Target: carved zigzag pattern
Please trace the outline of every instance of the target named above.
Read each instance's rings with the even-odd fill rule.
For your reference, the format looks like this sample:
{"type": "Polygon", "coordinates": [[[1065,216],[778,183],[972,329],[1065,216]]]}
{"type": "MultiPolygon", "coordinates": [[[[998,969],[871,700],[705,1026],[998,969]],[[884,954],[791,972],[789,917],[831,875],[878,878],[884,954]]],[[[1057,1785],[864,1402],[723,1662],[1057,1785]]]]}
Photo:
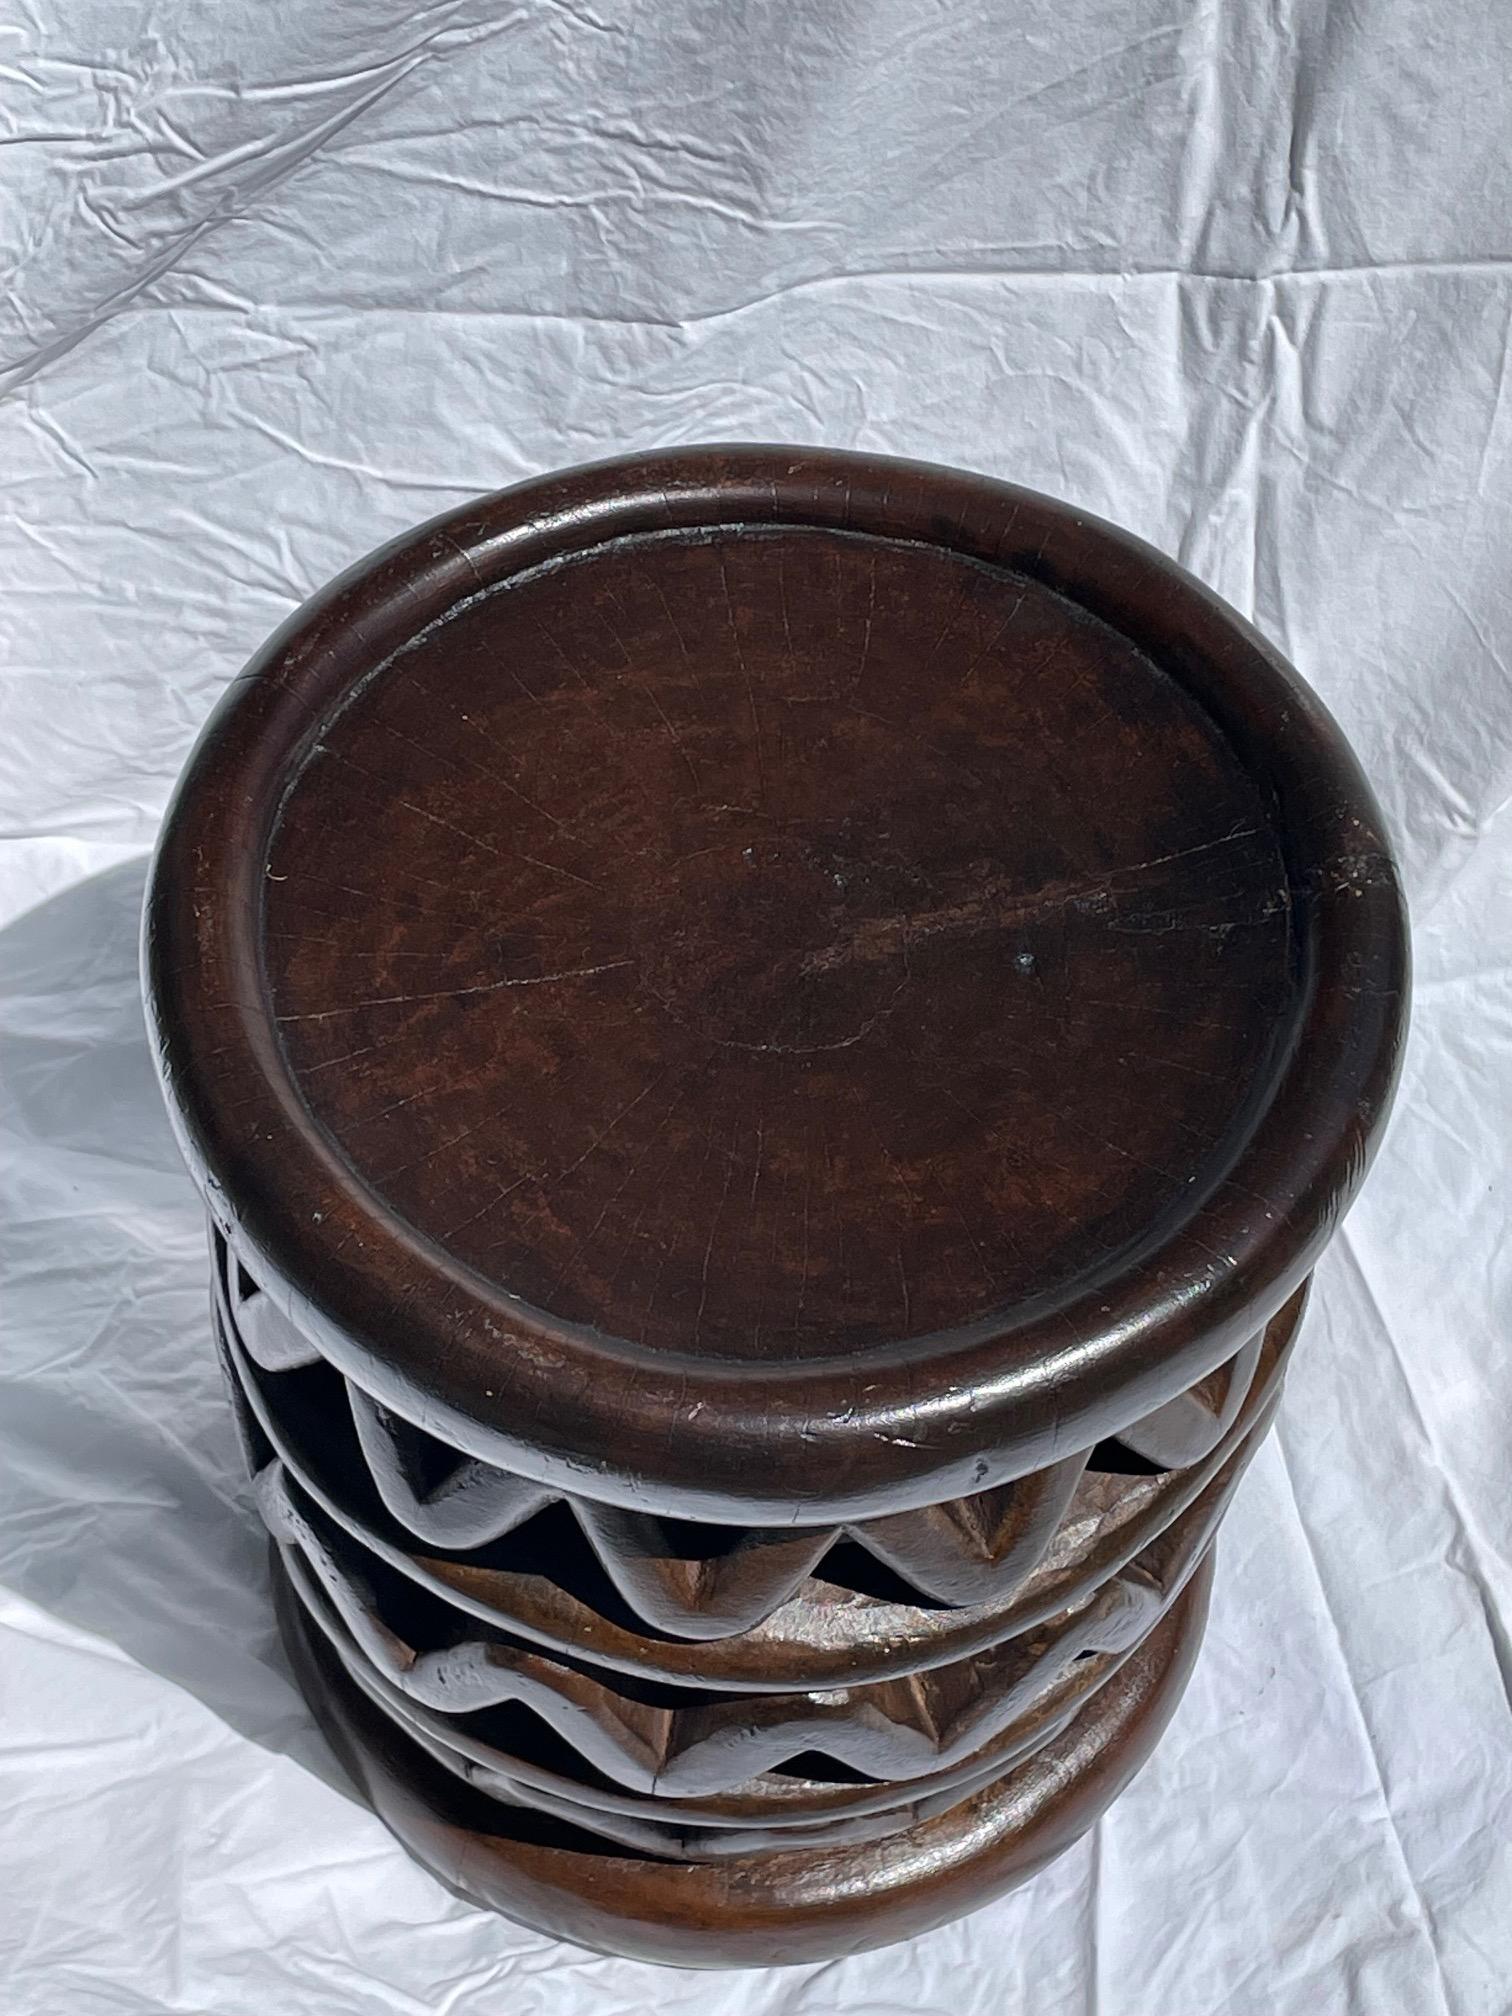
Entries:
{"type": "Polygon", "coordinates": [[[794,1531],[780,1528],[713,1529],[701,1538],[725,1550],[689,1554],[689,1526],[513,1478],[480,1462],[464,1461],[427,1495],[415,1455],[415,1431],[347,1382],[353,1416],[379,1492],[389,1512],[420,1540],[453,1549],[486,1546],[557,1501],[568,1504],[606,1572],[628,1604],[656,1628],[692,1638],[731,1635],[747,1630],[794,1594],[836,1544],[851,1538],[928,1597],[949,1603],[976,1602],[1022,1579],[1033,1567],[1068,1504],[1086,1462],[1086,1452],[999,1490],[906,1514],[794,1531]]]}
{"type": "Polygon", "coordinates": [[[327,1601],[363,1657],[399,1692],[428,1708],[454,1714],[518,1703],[546,1722],[595,1769],[626,1786],[649,1792],[700,1795],[726,1791],[811,1750],[876,1778],[907,1781],[969,1758],[1029,1710],[1078,1658],[1088,1654],[1126,1651],[1147,1634],[1200,1558],[1227,1497],[1230,1480],[1220,1476],[1170,1528],[1080,1607],[982,1654],[897,1680],[824,1691],[737,1696],[638,1682],[563,1658],[551,1658],[500,1633],[426,1645],[412,1643],[385,1614],[385,1606],[359,1550],[306,1506],[276,1460],[258,1475],[259,1502],[305,1605],[327,1601]]]}
{"type": "Polygon", "coordinates": [[[493,1800],[540,1812],[635,1851],[686,1860],[705,1860],[881,1839],[929,1819],[991,1782],[1058,1735],[1118,1669],[1128,1654],[1095,1654],[1079,1659],[1017,1720],[964,1762],[896,1786],[857,1777],[836,1784],[769,1772],[728,1794],[699,1797],[635,1793],[591,1773],[586,1781],[483,1739],[474,1730],[478,1718],[448,1716],[426,1708],[385,1679],[356,1646],[314,1578],[296,1560],[284,1567],[308,1628],[312,1624],[346,1677],[438,1765],[493,1800]]]}
{"type": "Polygon", "coordinates": [[[398,1527],[386,1534],[374,1522],[377,1497],[349,1426],[346,1454],[337,1446],[344,1411],[333,1372],[304,1373],[320,1382],[292,1433],[298,1409],[270,1409],[264,1383],[218,1318],[216,1327],[253,1475],[277,1456],[301,1497],[384,1568],[452,1610],[556,1652],[655,1681],[740,1693],[849,1687],[964,1657],[1078,1607],[1190,1507],[1222,1471],[1232,1483],[1262,1436],[1279,1394],[1280,1377],[1303,1297],[1299,1295],[1271,1326],[1256,1382],[1225,1442],[1203,1463],[1181,1471],[1124,1476],[1088,1471],[1034,1573],[996,1603],[964,1609],[924,1609],[893,1598],[859,1597],[823,1578],[830,1566],[774,1615],[775,1641],[765,1627],[737,1638],[694,1640],[652,1636],[610,1623],[589,1588],[574,1596],[583,1566],[562,1531],[539,1532],[520,1562],[490,1565],[476,1557],[419,1553],[398,1527]],[[955,1649],[954,1619],[965,1627],[955,1649]]]}
{"type": "MultiPolygon", "coordinates": [[[[654,1630],[693,1640],[734,1636],[753,1628],[796,1593],[836,1546],[851,1541],[933,1603],[968,1605],[999,1600],[1030,1575],[1054,1536],[1092,1453],[1085,1450],[1012,1483],[915,1511],[812,1528],[736,1528],[669,1520],[555,1490],[462,1455],[345,1380],[346,1402],[368,1470],[386,1511],[420,1543],[454,1553],[489,1547],[555,1503],[567,1505],[620,1597],[654,1630]]],[[[1253,1380],[1264,1336],[1259,1334],[1216,1373],[1119,1435],[1124,1449],[1156,1467],[1186,1467],[1212,1452],[1232,1425],[1253,1380]]],[[[223,1319],[256,1367],[272,1376],[326,1364],[318,1351],[258,1287],[216,1234],[223,1319]]]]}

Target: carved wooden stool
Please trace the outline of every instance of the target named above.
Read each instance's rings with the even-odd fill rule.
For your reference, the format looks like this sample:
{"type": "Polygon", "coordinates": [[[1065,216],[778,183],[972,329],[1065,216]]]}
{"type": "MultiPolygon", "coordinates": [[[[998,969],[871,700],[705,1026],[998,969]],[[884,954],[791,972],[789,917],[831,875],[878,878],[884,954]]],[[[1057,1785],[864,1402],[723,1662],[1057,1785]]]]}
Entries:
{"type": "Polygon", "coordinates": [[[1140,542],[1027,491],[917,465],[805,450],[734,448],[644,456],[526,485],[436,521],[366,561],[295,615],[237,684],[206,731],[164,830],[148,909],[147,972],[163,1081],[213,1220],[215,1326],[273,1539],[282,1630],[316,1715],[387,1823],[457,1891],[581,1944],[691,1964],[804,1960],[899,1938],[988,1900],[1074,1841],[1141,1765],[1177,1701],[1201,1634],[1215,1527],[1274,1410],[1311,1267],[1360,1179],[1391,1094],[1404,1012],[1406,939],[1397,883],[1368,788],[1325,711],[1247,625],[1140,542]]]}

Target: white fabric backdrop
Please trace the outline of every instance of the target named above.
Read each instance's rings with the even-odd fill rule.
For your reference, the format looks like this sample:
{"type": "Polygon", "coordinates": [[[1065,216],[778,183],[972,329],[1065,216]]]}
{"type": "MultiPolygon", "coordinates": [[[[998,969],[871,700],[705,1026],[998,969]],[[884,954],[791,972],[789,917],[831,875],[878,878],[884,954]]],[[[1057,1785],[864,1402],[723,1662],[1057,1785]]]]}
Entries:
{"type": "Polygon", "coordinates": [[[0,2005],[11,2016],[666,2012],[1150,2016],[1512,2010],[1512,1544],[1505,1142],[1512,1113],[1512,821],[1511,11],[1503,0],[1276,0],[1265,8],[1203,0],[258,0],[8,0],[0,15],[2,641],[0,1016],[5,1046],[0,1476],[0,2005]],[[1152,538],[1255,617],[1335,708],[1377,785],[1400,843],[1416,925],[1416,1020],[1399,1109],[1372,1183],[1326,1263],[1280,1424],[1230,1515],[1208,1648],[1160,1755],[1088,1840],[1027,1890],[912,1945],[826,1966],[698,1977],[585,1955],[461,1907],[411,1864],[346,1790],[294,1693],[271,1630],[260,1546],[207,1340],[201,1218],[160,1116],[137,1005],[134,940],[144,852],[197,726],[226,681],[292,605],[363,551],[450,502],[545,468],[632,446],[728,437],[826,441],[965,463],[1071,498],[1152,538]]]}

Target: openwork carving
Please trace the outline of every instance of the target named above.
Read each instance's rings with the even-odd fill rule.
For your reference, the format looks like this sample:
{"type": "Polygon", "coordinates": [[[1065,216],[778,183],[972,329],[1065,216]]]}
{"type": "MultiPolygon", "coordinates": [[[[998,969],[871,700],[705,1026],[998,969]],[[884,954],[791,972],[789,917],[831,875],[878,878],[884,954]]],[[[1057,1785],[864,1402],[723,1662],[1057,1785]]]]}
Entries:
{"type": "MultiPolygon", "coordinates": [[[[431,1549],[477,1561],[476,1593],[501,1573],[499,1542],[523,1535],[516,1558],[530,1558],[528,1526],[553,1506],[567,1507],[603,1576],[637,1619],[652,1630],[697,1640],[734,1636],[762,1623],[812,1579],[848,1586],[846,1547],[863,1556],[860,1587],[876,1587],[878,1568],[919,1602],[956,1606],[1004,1606],[1043,1562],[1068,1518],[1117,1526],[1139,1500],[1159,1496],[1136,1481],[1161,1471],[1190,1469],[1219,1451],[1254,1391],[1267,1340],[1261,1332],[1212,1376],[1111,1440],[1004,1486],[908,1513],[804,1529],[721,1526],[627,1510],[519,1478],[456,1451],[377,1401],[332,1368],[263,1293],[216,1232],[217,1306],[240,1389],[271,1442],[307,1485],[340,1502],[344,1475],[349,1494],[339,1518],[363,1531],[349,1491],[360,1462],[390,1528],[397,1528],[428,1557],[431,1549]]],[[[1266,1372],[1273,1377],[1301,1306],[1298,1297],[1277,1327],[1266,1372]]]]}
{"type": "MultiPolygon", "coordinates": [[[[592,1779],[661,1800],[737,1794],[762,1811],[761,1784],[805,1755],[898,1791],[883,1813],[906,1825],[914,1780],[953,1788],[1005,1770],[1065,1725],[1055,1704],[1082,1705],[1159,1623],[1189,1580],[1272,1409],[1303,1296],[1214,1375],[1116,1438],[999,1489],[909,1513],[792,1533],[665,1520],[553,1491],[457,1453],[328,1366],[214,1231],[217,1331],[246,1425],[261,1507],[299,1601],[357,1685],[445,1767],[488,1796],[564,1815],[584,1787],[542,1781],[538,1745],[571,1752],[592,1779]],[[843,1686],[805,1687],[805,1652],[820,1646],[835,1602],[867,1614],[881,1663],[900,1670],[843,1686]],[[759,1638],[750,1650],[750,1687],[731,1683],[728,1650],[785,1607],[811,1628],[786,1665],[759,1638]],[[594,1630],[571,1630],[608,1591],[643,1657],[601,1664],[594,1630]],[[511,1710],[518,1748],[460,1743],[453,1721],[511,1710]],[[969,1650],[952,1658],[950,1612],[967,1617],[969,1650]],[[675,1634],[679,1665],[657,1664],[658,1634],[675,1634]],[[560,1600],[531,1603],[528,1592],[544,1581],[560,1600]]],[[[613,1839],[659,1839],[653,1810],[616,1816],[613,1839]]],[[[777,1842],[807,1818],[782,1804],[756,1832],[777,1842]]]]}

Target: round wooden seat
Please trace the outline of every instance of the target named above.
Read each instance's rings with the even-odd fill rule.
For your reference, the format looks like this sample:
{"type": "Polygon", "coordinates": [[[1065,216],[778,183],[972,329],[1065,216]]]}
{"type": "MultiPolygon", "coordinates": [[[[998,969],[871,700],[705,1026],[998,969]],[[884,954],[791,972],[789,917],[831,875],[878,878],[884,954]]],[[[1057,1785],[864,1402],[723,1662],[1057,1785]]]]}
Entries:
{"type": "Polygon", "coordinates": [[[1275,1404],[1311,1268],[1361,1177],[1390,1100],[1405,1013],[1406,936],[1398,884],[1368,786],[1319,702],[1235,614],[1140,542],[1040,496],[954,471],[812,450],[721,448],[636,457],[521,486],[417,530],[337,581],[274,637],[207,727],[164,829],[147,910],[147,982],[165,1091],[213,1220],[217,1335],[280,1559],[280,1611],[311,1700],[391,1826],[466,1893],[580,1941],[688,1962],[807,1957],[901,1936],[1015,1881],[1086,1825],[1154,1742],[1196,1648],[1213,1531],[1275,1404]]]}

